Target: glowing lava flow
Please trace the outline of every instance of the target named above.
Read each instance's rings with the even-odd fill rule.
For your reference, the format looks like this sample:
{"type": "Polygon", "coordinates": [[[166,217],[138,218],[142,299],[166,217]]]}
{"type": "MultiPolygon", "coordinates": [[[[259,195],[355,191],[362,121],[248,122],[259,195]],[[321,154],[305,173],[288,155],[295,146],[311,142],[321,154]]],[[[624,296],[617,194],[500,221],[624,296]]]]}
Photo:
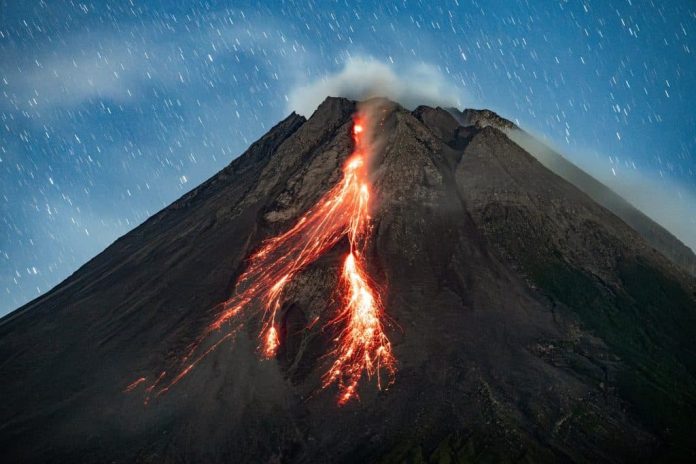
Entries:
{"type": "Polygon", "coordinates": [[[383,331],[380,318],[383,309],[380,301],[370,282],[359,253],[352,251],[345,260],[341,279],[346,292],[345,303],[336,321],[347,323],[337,340],[337,346],[335,350],[336,358],[331,368],[324,377],[324,388],[335,382],[339,383],[341,392],[338,404],[344,404],[354,396],[358,384],[364,371],[369,376],[377,374],[378,388],[381,388],[380,370],[384,368],[391,378],[395,371],[395,360],[391,352],[390,343],[383,331]]]}
{"type": "MultiPolygon", "coordinates": [[[[320,199],[315,206],[299,219],[292,228],[280,235],[269,239],[250,257],[248,266],[237,282],[234,296],[229,299],[216,319],[209,327],[206,334],[212,333],[250,307],[263,306],[260,353],[267,358],[274,357],[281,343],[277,318],[285,292],[299,273],[332,247],[343,237],[347,236],[351,248],[345,259],[336,292],[341,305],[336,316],[329,324],[341,327],[332,352],[336,359],[323,378],[323,388],[337,383],[340,391],[339,404],[343,404],[356,395],[356,387],[364,372],[369,377],[377,375],[378,385],[381,389],[380,369],[384,369],[391,377],[396,370],[390,344],[382,328],[383,309],[379,295],[366,269],[364,253],[371,235],[369,210],[370,192],[366,164],[369,148],[364,139],[363,117],[357,116],[354,121],[353,134],[355,149],[343,167],[343,179],[320,199]]],[[[176,383],[216,346],[218,342],[187,365],[160,393],[176,383]]],[[[184,362],[199,349],[196,343],[184,362]]],[[[136,382],[127,388],[135,388],[136,382]]]]}
{"type": "MultiPolygon", "coordinates": [[[[395,371],[395,360],[391,352],[391,345],[382,328],[381,320],[383,309],[379,295],[366,270],[364,259],[364,252],[371,235],[371,229],[369,211],[369,185],[366,180],[361,180],[358,207],[351,216],[348,232],[350,251],[344,262],[341,277],[339,292],[343,297],[343,303],[337,318],[333,321],[345,325],[336,341],[335,361],[324,377],[324,388],[337,381],[341,391],[338,404],[343,404],[353,397],[358,383],[364,371],[369,377],[377,373],[378,386],[381,390],[380,370],[384,368],[391,378],[395,371]]],[[[355,156],[362,163],[364,149],[361,136],[363,129],[361,124],[355,123],[354,134],[357,149],[355,156]]]]}
{"type": "Polygon", "coordinates": [[[238,288],[244,289],[226,304],[227,308],[213,324],[213,328],[217,328],[237,314],[250,302],[257,299],[262,301],[265,309],[262,333],[262,354],[267,357],[274,356],[280,344],[277,322],[277,313],[281,306],[283,293],[298,272],[314,261],[347,234],[351,249],[345,259],[337,292],[343,304],[332,323],[344,325],[336,341],[334,352],[336,359],[324,378],[323,387],[338,383],[341,390],[339,403],[343,404],[355,395],[357,385],[364,371],[369,377],[376,373],[381,388],[380,369],[384,368],[390,376],[394,373],[395,362],[388,339],[384,333],[381,322],[383,310],[379,296],[366,270],[364,252],[371,235],[369,208],[370,195],[366,169],[367,146],[363,139],[364,129],[362,118],[356,117],[353,129],[355,150],[344,166],[344,179],[320,200],[317,206],[304,215],[292,229],[267,241],[251,258],[249,267],[238,281],[238,288]]]}

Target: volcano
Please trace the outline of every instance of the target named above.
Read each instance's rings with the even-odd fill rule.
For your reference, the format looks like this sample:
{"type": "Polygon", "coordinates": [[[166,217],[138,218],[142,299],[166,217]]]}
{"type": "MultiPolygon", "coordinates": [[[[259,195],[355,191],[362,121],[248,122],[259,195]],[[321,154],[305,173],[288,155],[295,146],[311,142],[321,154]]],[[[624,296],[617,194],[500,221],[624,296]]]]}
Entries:
{"type": "Polygon", "coordinates": [[[464,462],[476,461],[591,462],[693,461],[696,457],[696,350],[696,283],[693,253],[674,237],[589,176],[557,159],[537,160],[512,139],[527,136],[512,123],[489,111],[420,107],[412,111],[382,99],[363,103],[328,97],[309,119],[292,113],[223,170],[121,238],[55,288],[0,320],[0,454],[5,462],[464,462]],[[349,195],[331,195],[360,169],[356,116],[369,107],[370,156],[349,195]],[[315,218],[334,199],[341,198],[341,213],[315,218]],[[350,314],[358,316],[356,345],[343,344],[353,323],[350,314]],[[378,330],[378,341],[357,345],[378,330]],[[312,243],[320,252],[303,259],[312,243]],[[361,363],[351,364],[358,345],[361,363]]]}

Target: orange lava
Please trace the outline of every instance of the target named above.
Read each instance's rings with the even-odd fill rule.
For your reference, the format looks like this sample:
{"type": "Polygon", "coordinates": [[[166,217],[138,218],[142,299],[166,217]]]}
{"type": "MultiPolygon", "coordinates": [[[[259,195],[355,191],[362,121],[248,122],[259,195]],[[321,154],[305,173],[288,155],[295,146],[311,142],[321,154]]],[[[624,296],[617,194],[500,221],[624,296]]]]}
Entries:
{"type": "MultiPolygon", "coordinates": [[[[335,359],[331,367],[324,377],[324,388],[337,382],[340,389],[339,404],[344,404],[356,395],[356,388],[364,372],[370,377],[376,373],[378,388],[382,387],[380,373],[383,368],[391,378],[395,372],[395,360],[392,354],[390,343],[384,332],[381,321],[384,310],[376,287],[368,274],[364,260],[364,252],[372,235],[369,212],[369,186],[364,171],[358,180],[359,198],[358,207],[352,212],[348,232],[350,250],[345,259],[338,289],[343,301],[338,314],[333,322],[343,325],[333,352],[335,359]]],[[[363,165],[366,148],[362,141],[363,126],[358,119],[354,126],[354,135],[356,150],[353,160],[363,165]]]]}
{"type": "MultiPolygon", "coordinates": [[[[336,317],[329,323],[340,327],[332,354],[335,358],[331,367],[323,378],[323,388],[337,383],[339,390],[339,405],[356,396],[357,384],[365,373],[369,378],[376,374],[378,387],[382,386],[380,372],[383,368],[391,378],[395,371],[395,363],[389,342],[383,330],[382,321],[384,311],[377,289],[368,273],[364,253],[371,237],[370,208],[370,186],[367,173],[366,159],[369,154],[369,147],[364,138],[365,131],[364,116],[358,115],[354,118],[353,133],[355,149],[344,165],[342,180],[329,191],[287,231],[265,241],[249,259],[247,268],[237,281],[234,295],[224,304],[221,312],[208,328],[205,335],[209,335],[248,309],[262,311],[262,323],[259,352],[265,359],[274,357],[282,342],[278,322],[278,313],[282,306],[285,295],[297,275],[331,248],[344,237],[348,238],[350,250],[345,259],[336,293],[341,304],[336,317]]],[[[231,334],[227,335],[187,363],[199,347],[197,342],[183,361],[184,367],[159,394],[163,393],[189,373],[191,369],[231,334]]]]}
{"type": "Polygon", "coordinates": [[[134,390],[137,386],[146,381],[146,377],[140,377],[140,378],[130,384],[125,388],[124,392],[129,392],[134,390]]]}

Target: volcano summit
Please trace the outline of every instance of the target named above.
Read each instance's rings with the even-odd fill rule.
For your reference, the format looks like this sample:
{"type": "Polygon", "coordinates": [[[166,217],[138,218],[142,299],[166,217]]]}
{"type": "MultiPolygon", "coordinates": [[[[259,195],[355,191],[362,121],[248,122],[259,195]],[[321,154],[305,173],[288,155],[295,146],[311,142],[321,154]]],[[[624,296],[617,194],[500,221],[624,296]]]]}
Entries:
{"type": "Polygon", "coordinates": [[[293,112],[222,171],[121,238],[54,289],[0,320],[0,453],[6,462],[465,462],[473,461],[626,462],[696,460],[696,353],[692,347],[696,328],[696,258],[687,247],[611,192],[598,196],[594,179],[558,160],[540,162],[514,142],[523,132],[493,112],[420,107],[412,112],[383,99],[360,104],[343,98],[328,98],[308,120],[293,112]],[[362,130],[369,132],[369,144],[363,146],[362,130]]]}

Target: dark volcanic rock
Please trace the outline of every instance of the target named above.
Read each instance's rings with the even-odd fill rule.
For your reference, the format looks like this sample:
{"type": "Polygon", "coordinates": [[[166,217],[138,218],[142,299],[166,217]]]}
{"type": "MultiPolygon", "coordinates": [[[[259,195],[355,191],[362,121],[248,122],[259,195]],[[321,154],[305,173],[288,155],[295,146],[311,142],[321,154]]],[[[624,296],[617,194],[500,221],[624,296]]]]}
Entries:
{"type": "Polygon", "coordinates": [[[122,393],[126,386],[140,376],[151,378],[172,365],[212,318],[214,306],[229,295],[250,251],[267,237],[284,230],[341,177],[341,164],[352,149],[350,131],[355,102],[329,97],[309,120],[292,114],[223,171],[123,237],[49,293],[0,320],[0,450],[5,462],[404,462],[532,461],[627,462],[695,459],[692,421],[696,408],[696,354],[691,346],[696,328],[696,281],[660,254],[622,220],[540,164],[498,129],[491,112],[464,112],[460,122],[445,110],[422,107],[411,113],[393,104],[380,114],[380,148],[373,161],[373,181],[378,203],[373,215],[375,232],[369,255],[372,272],[385,287],[390,338],[399,364],[395,383],[380,393],[371,382],[362,382],[360,400],[338,408],[333,390],[318,390],[331,335],[309,322],[317,316],[324,322],[332,317],[331,291],[345,242],[302,273],[283,306],[283,347],[275,361],[260,361],[255,351],[258,321],[250,321],[234,342],[222,346],[171,391],[143,406],[142,392],[122,393]]]}
{"type": "Polygon", "coordinates": [[[472,109],[467,109],[460,111],[455,108],[447,109],[462,126],[474,126],[480,129],[485,127],[490,126],[503,130],[507,130],[518,129],[515,124],[492,111],[484,109],[480,110],[472,109]]]}
{"type": "Polygon", "coordinates": [[[650,245],[673,262],[696,276],[696,254],[677,238],[633,206],[620,196],[531,135],[520,129],[511,122],[488,110],[477,110],[467,109],[461,112],[455,108],[447,109],[463,127],[459,130],[464,130],[470,126],[479,128],[490,126],[501,130],[516,143],[523,147],[547,168],[581,190],[602,206],[609,210],[642,235],[650,245]]]}

